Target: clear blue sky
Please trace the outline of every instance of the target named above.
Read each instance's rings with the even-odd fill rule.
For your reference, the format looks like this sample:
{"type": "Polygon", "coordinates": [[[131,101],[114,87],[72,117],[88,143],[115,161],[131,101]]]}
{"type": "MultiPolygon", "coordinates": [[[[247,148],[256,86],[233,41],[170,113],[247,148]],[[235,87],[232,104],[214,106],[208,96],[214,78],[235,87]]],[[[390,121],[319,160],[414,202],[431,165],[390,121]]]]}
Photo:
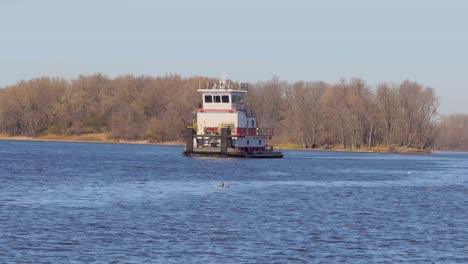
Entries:
{"type": "Polygon", "coordinates": [[[274,75],[289,81],[299,80],[336,82],[341,77],[361,77],[373,85],[381,81],[397,82],[409,79],[434,87],[441,99],[442,113],[468,112],[468,1],[395,0],[389,1],[361,0],[293,1],[256,1],[238,0],[234,1],[200,0],[195,1],[107,0],[0,0],[0,87],[22,80],[45,75],[73,78],[79,75],[99,72],[112,76],[127,74],[163,75],[167,73],[176,73],[185,76],[202,75],[218,77],[225,71],[229,78],[252,82],[269,79],[274,75]]]}

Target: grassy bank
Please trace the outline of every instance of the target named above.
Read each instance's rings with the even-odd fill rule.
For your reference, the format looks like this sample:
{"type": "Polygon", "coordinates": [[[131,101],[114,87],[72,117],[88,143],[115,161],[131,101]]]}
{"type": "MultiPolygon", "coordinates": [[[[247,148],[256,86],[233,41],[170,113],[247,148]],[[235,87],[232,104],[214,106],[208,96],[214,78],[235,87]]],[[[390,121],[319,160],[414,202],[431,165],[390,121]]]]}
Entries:
{"type": "Polygon", "coordinates": [[[282,149],[293,150],[317,151],[325,151],[348,152],[371,153],[397,153],[420,154],[428,154],[432,151],[422,149],[412,148],[398,147],[378,146],[372,147],[371,149],[367,148],[343,148],[340,146],[334,146],[327,148],[304,148],[301,144],[283,143],[279,143],[274,146],[282,149]]]}
{"type": "Polygon", "coordinates": [[[43,141],[73,142],[82,142],[105,143],[110,143],[133,144],[146,144],[169,145],[181,145],[181,142],[166,142],[162,143],[152,142],[145,140],[125,140],[112,138],[108,133],[87,133],[79,135],[63,135],[51,134],[41,135],[36,137],[22,136],[9,136],[5,134],[0,134],[0,140],[6,140],[43,141]]]}

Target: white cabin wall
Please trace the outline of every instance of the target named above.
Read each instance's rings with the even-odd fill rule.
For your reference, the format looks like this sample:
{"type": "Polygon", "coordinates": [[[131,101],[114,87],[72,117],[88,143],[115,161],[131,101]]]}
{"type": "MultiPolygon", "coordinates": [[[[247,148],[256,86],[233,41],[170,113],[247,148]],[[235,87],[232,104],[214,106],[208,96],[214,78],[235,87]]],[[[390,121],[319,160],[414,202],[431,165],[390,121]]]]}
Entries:
{"type": "Polygon", "coordinates": [[[237,123],[239,125],[235,127],[245,128],[246,126],[247,120],[245,112],[241,111],[239,111],[238,114],[238,118],[237,123]]]}
{"type": "Polygon", "coordinates": [[[203,109],[231,109],[231,103],[204,103],[203,109]]]}
{"type": "Polygon", "coordinates": [[[238,115],[237,111],[232,113],[226,112],[200,112],[198,113],[197,114],[197,120],[198,134],[203,134],[204,132],[204,128],[207,127],[218,127],[222,123],[234,123],[234,126],[237,127],[238,115]]]}
{"type": "Polygon", "coordinates": [[[245,114],[245,112],[239,112],[239,116],[238,121],[239,126],[237,127],[244,128],[256,128],[257,124],[256,123],[256,118],[247,118],[245,114]],[[252,120],[254,121],[253,124],[254,124],[252,127],[252,120]]]}
{"type": "Polygon", "coordinates": [[[256,119],[254,118],[248,118],[247,121],[248,123],[248,127],[251,128],[255,128],[256,126],[256,119]]]}

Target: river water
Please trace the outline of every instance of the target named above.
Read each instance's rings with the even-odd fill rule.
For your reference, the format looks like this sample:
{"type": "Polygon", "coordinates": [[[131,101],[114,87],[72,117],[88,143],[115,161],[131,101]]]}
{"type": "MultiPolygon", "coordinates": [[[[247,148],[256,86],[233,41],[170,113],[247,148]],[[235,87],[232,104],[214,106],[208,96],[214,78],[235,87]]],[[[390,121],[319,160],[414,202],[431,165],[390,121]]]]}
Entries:
{"type": "Polygon", "coordinates": [[[285,158],[277,160],[188,158],[181,155],[182,148],[177,146],[131,145],[79,143],[0,141],[0,263],[299,263],[332,262],[409,263],[468,263],[468,153],[437,153],[430,155],[411,155],[284,151],[285,158]],[[217,188],[220,183],[230,184],[230,188],[217,188]]]}

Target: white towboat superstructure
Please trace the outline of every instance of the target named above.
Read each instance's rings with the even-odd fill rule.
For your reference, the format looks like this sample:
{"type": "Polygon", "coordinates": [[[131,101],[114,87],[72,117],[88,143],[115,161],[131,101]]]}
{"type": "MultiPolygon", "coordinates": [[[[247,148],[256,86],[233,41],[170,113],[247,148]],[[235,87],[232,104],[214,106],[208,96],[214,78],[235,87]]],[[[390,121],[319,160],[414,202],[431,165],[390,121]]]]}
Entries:
{"type": "Polygon", "coordinates": [[[265,158],[279,158],[283,157],[282,153],[278,151],[274,151],[272,146],[267,145],[268,141],[273,135],[273,130],[270,128],[258,128],[255,116],[251,111],[247,111],[245,104],[245,96],[248,91],[248,84],[244,83],[239,84],[226,81],[223,77],[218,83],[209,83],[203,88],[197,89],[201,94],[203,101],[196,110],[197,115],[197,119],[193,126],[188,128],[186,143],[186,149],[183,154],[190,155],[196,155],[240,157],[265,158]]]}

